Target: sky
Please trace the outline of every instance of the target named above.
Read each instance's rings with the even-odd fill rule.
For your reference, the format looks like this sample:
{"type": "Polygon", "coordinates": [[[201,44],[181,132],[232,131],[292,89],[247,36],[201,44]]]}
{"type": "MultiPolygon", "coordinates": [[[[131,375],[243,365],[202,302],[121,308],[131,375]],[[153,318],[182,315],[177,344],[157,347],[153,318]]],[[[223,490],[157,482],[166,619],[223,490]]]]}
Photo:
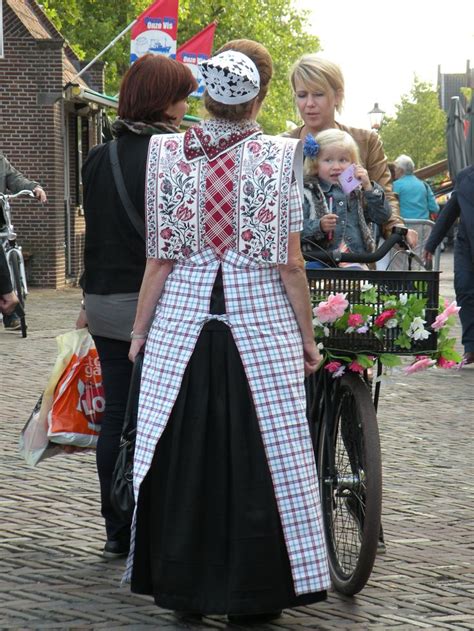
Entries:
{"type": "Polygon", "coordinates": [[[311,11],[309,31],[320,38],[321,49],[320,55],[340,65],[345,79],[345,103],[343,113],[337,117],[341,122],[360,127],[370,127],[368,113],[377,101],[380,108],[390,115],[395,115],[395,105],[400,102],[401,96],[410,92],[415,75],[422,81],[430,82],[436,87],[439,64],[443,73],[465,73],[466,63],[470,59],[470,67],[474,69],[474,0],[450,0],[441,4],[428,0],[399,0],[389,3],[378,0],[293,0],[294,7],[311,11]]]}

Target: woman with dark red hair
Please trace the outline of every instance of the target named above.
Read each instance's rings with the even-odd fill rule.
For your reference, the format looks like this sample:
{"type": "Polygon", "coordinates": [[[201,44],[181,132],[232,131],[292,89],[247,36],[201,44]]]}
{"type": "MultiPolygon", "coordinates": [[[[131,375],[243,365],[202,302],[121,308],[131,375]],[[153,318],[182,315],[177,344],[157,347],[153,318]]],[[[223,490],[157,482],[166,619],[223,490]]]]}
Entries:
{"type": "Polygon", "coordinates": [[[145,267],[145,240],[133,224],[144,224],[145,177],[148,147],[151,135],[176,133],[187,108],[187,96],[196,89],[197,84],[188,68],[175,60],[163,56],[145,55],[133,64],[123,78],[119,98],[118,118],[113,125],[118,162],[130,203],[127,213],[114,180],[109,143],[92,148],[83,167],[84,203],[86,226],[84,257],[84,273],[81,282],[84,292],[83,308],[77,322],[78,327],[88,326],[95,342],[101,363],[106,402],[105,412],[97,447],[97,466],[101,489],[101,509],[105,522],[107,537],[103,554],[105,558],[115,558],[126,555],[129,549],[130,525],[116,515],[110,502],[111,479],[118,451],[132,369],[132,365],[128,358],[131,331],[137,304],[138,295],[145,267]],[[136,217],[133,223],[128,213],[136,217]]]}

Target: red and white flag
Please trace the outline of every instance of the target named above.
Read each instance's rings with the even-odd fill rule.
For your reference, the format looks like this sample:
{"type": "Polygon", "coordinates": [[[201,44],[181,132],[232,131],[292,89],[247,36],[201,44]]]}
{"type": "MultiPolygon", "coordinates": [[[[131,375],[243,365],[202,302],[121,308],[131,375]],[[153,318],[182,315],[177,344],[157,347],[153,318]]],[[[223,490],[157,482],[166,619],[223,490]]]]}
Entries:
{"type": "Polygon", "coordinates": [[[176,53],[176,59],[189,67],[198,82],[198,87],[196,91],[191,94],[191,96],[201,97],[205,88],[198,65],[200,60],[208,59],[212,53],[213,43],[215,31],[217,24],[216,20],[199,32],[186,42],[179,47],[176,53]]]}
{"type": "Polygon", "coordinates": [[[173,58],[176,56],[177,38],[178,14],[178,6],[179,0],[157,0],[144,11],[137,19],[131,30],[131,53],[130,58],[131,64],[140,57],[148,53],[165,55],[173,58]]]}

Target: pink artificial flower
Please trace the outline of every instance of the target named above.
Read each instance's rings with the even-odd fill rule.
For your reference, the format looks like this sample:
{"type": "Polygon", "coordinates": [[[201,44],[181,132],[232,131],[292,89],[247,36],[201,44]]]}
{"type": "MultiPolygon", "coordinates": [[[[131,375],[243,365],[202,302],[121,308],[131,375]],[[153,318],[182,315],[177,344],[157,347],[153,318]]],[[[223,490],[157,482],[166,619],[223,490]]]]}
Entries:
{"type": "Polygon", "coordinates": [[[457,306],[457,302],[456,301],[452,301],[445,309],[445,313],[449,316],[451,315],[455,315],[460,311],[460,307],[457,306]]]}
{"type": "Polygon", "coordinates": [[[445,316],[443,311],[442,313],[437,316],[431,327],[434,330],[438,330],[445,326],[446,322],[447,322],[448,316],[445,316]]]}
{"type": "Polygon", "coordinates": [[[408,366],[403,369],[404,373],[408,375],[414,373],[423,371],[432,366],[437,362],[432,360],[425,356],[423,358],[416,361],[412,364],[408,366]]]}
{"type": "Polygon", "coordinates": [[[452,301],[449,305],[445,300],[445,308],[443,312],[437,316],[434,322],[430,327],[434,330],[438,330],[442,328],[446,323],[448,318],[452,315],[456,315],[460,309],[457,305],[456,301],[452,301]]]}
{"type": "Polygon", "coordinates": [[[340,369],[342,365],[341,362],[337,361],[331,361],[324,366],[325,370],[330,371],[328,372],[333,373],[340,369]]]}
{"type": "Polygon", "coordinates": [[[385,324],[388,321],[395,317],[396,313],[396,309],[390,309],[381,313],[375,320],[374,325],[377,327],[382,328],[385,324]]]}
{"type": "Polygon", "coordinates": [[[331,293],[326,301],[322,301],[318,306],[313,309],[314,314],[322,324],[325,322],[330,323],[334,322],[343,315],[349,303],[346,299],[346,294],[341,293],[333,294],[331,293]]]}
{"type": "Polygon", "coordinates": [[[437,366],[444,369],[450,369],[456,366],[458,362],[451,360],[447,360],[443,357],[440,357],[437,362],[437,366]]]}
{"type": "Polygon", "coordinates": [[[364,322],[364,319],[362,315],[354,313],[349,315],[348,320],[348,326],[356,328],[361,326],[364,322]]]}
{"type": "Polygon", "coordinates": [[[356,361],[354,359],[348,366],[349,370],[350,370],[354,372],[362,374],[364,371],[364,367],[356,361]]]}

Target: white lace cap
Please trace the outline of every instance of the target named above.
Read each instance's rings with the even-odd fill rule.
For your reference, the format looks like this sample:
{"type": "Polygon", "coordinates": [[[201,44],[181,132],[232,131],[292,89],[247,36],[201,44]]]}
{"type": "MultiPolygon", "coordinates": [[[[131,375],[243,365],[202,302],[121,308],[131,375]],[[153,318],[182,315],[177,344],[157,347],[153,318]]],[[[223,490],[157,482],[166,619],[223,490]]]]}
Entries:
{"type": "Polygon", "coordinates": [[[199,66],[208,93],[215,101],[229,105],[249,102],[258,95],[260,88],[260,75],[254,62],[246,55],[237,51],[227,50],[209,59],[201,61],[199,66]]]}

